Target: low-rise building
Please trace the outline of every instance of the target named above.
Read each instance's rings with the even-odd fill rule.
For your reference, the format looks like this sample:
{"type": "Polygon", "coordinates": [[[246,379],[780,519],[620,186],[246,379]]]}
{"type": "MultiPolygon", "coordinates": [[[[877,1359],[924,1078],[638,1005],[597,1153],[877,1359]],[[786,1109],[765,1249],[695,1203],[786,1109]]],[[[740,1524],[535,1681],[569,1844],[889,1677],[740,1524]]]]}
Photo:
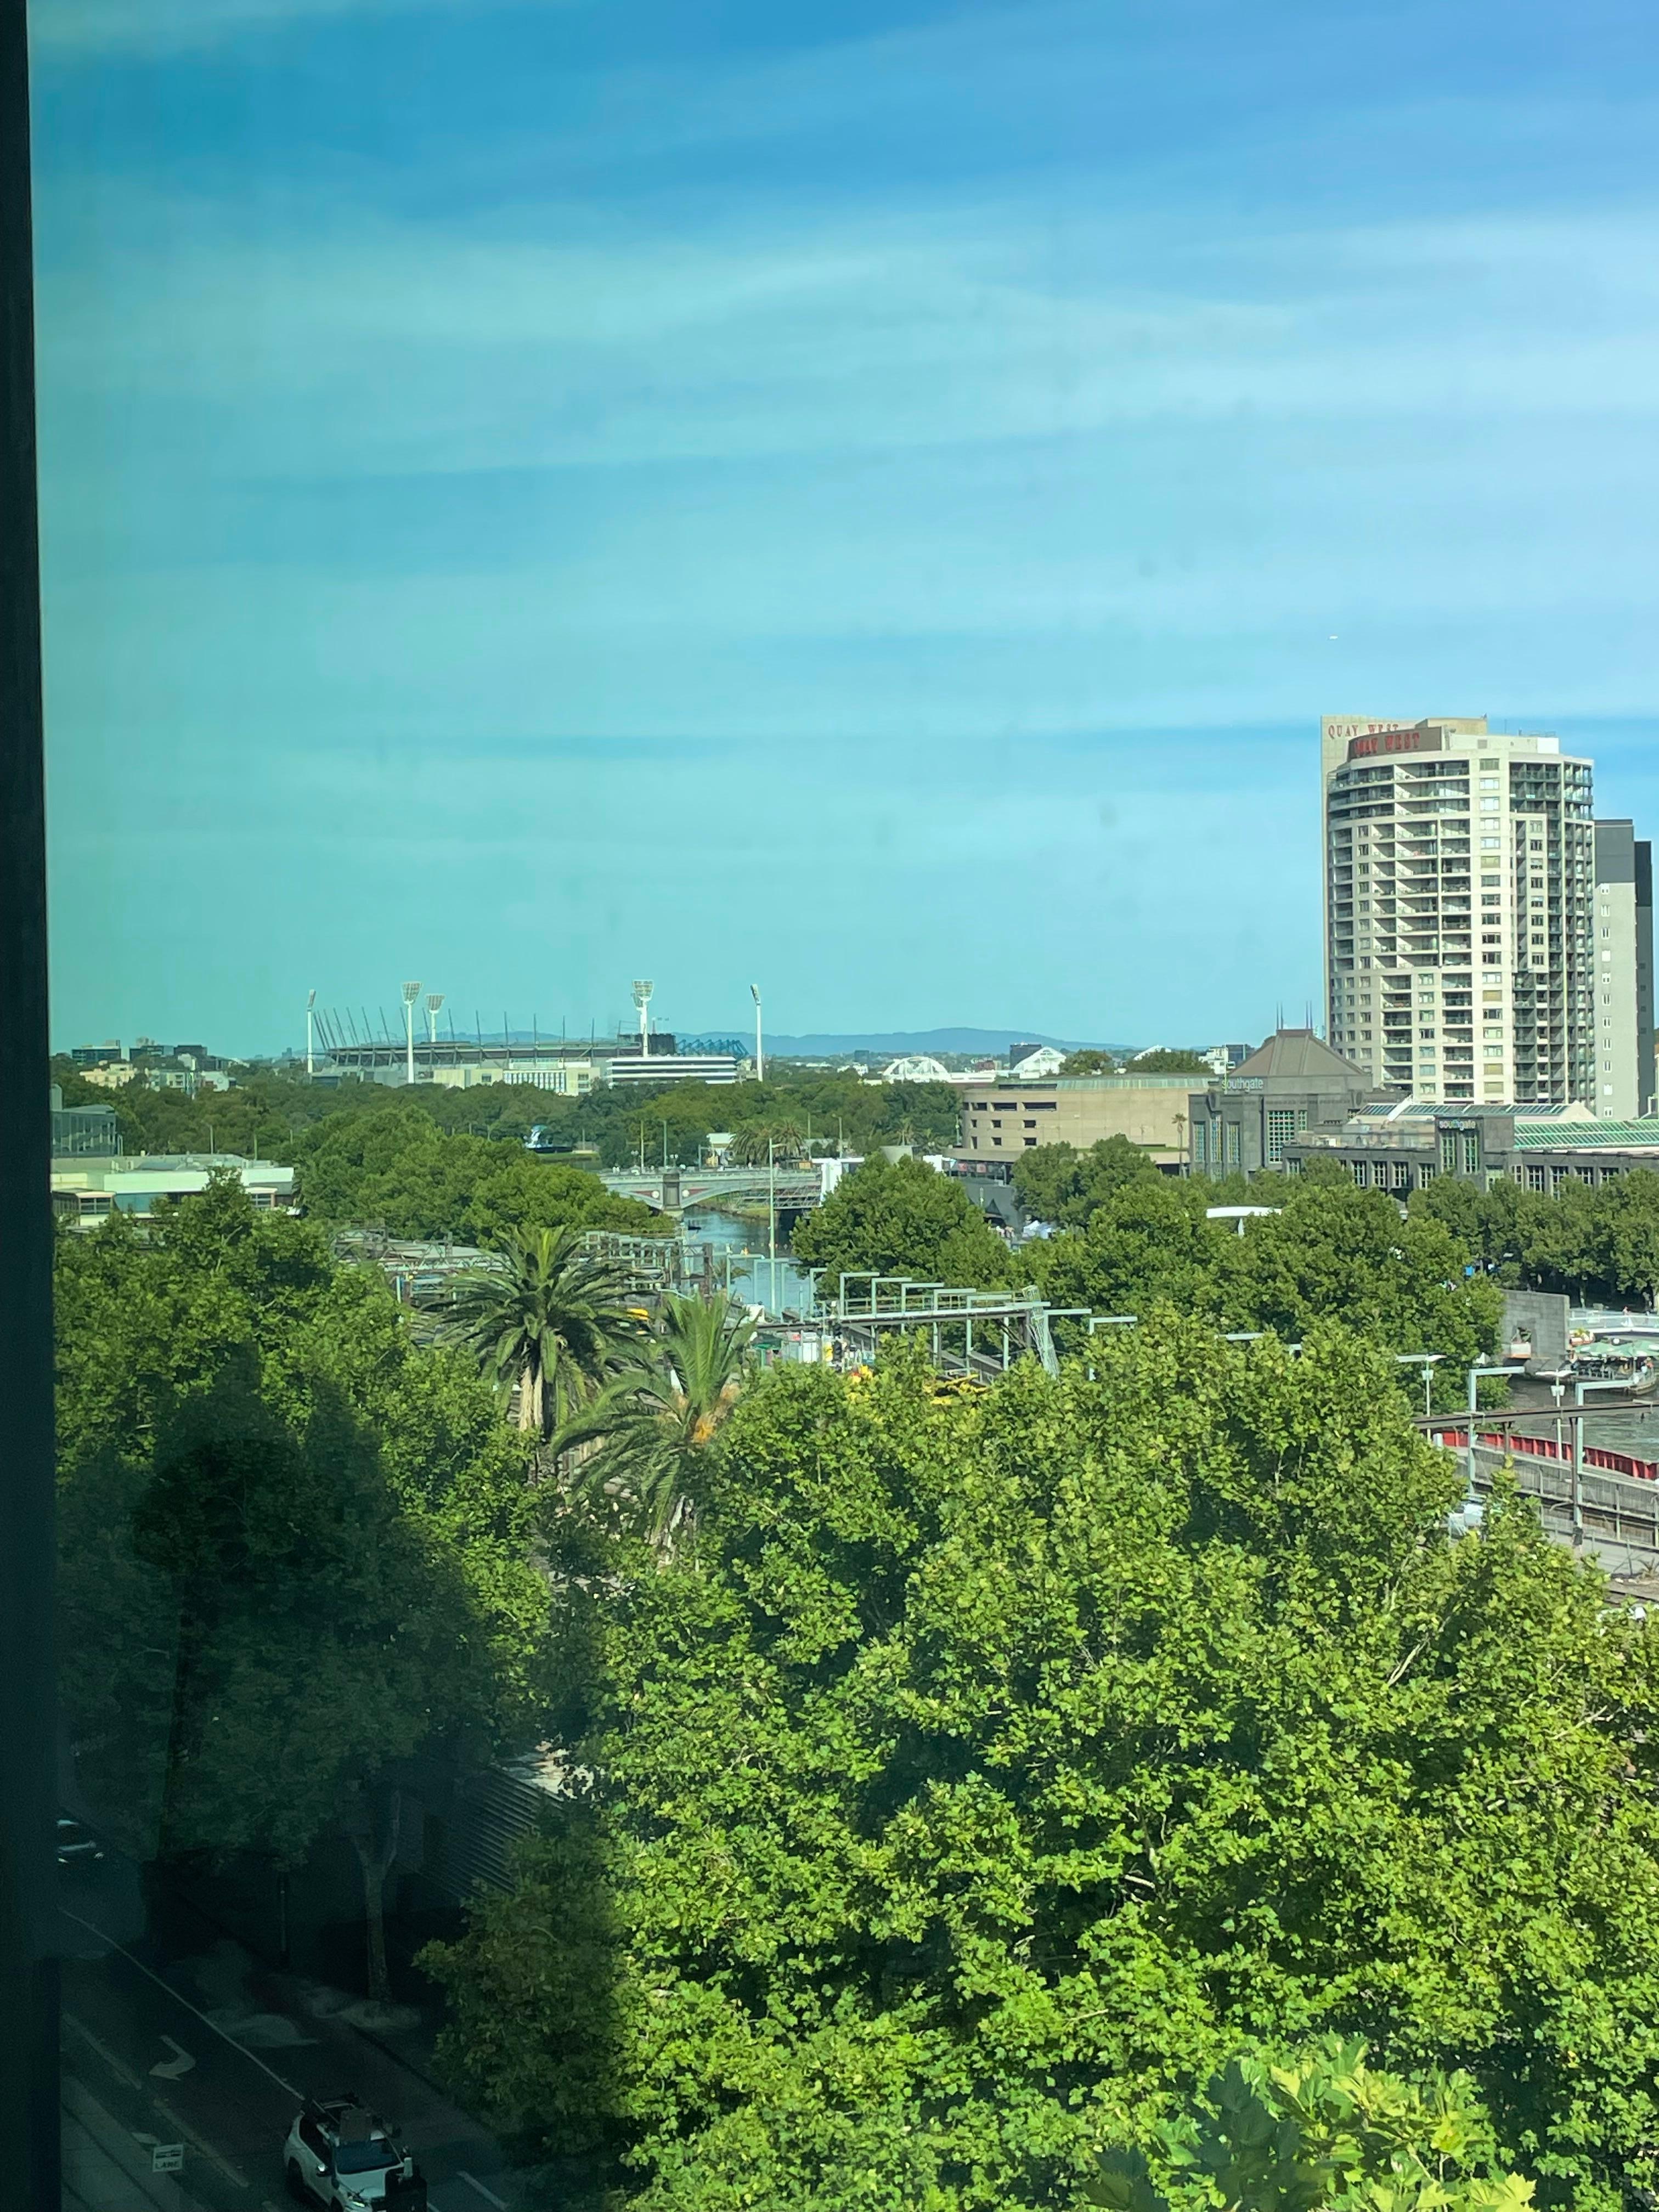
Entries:
{"type": "Polygon", "coordinates": [[[62,1086],[53,1084],[50,1090],[52,1152],[54,1158],[76,1157],[112,1158],[122,1151],[122,1135],[114,1108],[100,1104],[64,1108],[62,1086]]]}
{"type": "Polygon", "coordinates": [[[1252,1047],[1246,1042],[1234,1042],[1206,1048],[1200,1055],[1212,1073],[1221,1076],[1228,1075],[1250,1056],[1252,1047]]]}
{"type": "Polygon", "coordinates": [[[1115,1135],[1146,1148],[1158,1164],[1177,1168],[1186,1158],[1190,1075],[1138,1075],[1125,1073],[1024,1082],[1012,1077],[975,1081],[967,1086],[962,1109],[962,1152],[964,1156],[1008,1157],[1043,1144],[1067,1143],[1081,1150],[1115,1135]]]}
{"type": "Polygon", "coordinates": [[[1188,1158],[1192,1172],[1213,1178],[1240,1171],[1248,1174],[1281,1166],[1288,1142],[1307,1130],[1337,1127],[1377,1092],[1367,1071],[1327,1045],[1310,1029],[1280,1029],[1233,1070],[1190,1094],[1188,1158]]]}
{"type": "Polygon", "coordinates": [[[1440,1178],[1453,1176],[1486,1188],[1506,1180],[1538,1194],[1553,1194],[1571,1180],[1597,1186],[1638,1168],[1659,1171],[1659,1118],[1613,1121],[1600,1116],[1581,1101],[1554,1109],[1525,1106],[1460,1107],[1407,1101],[1369,1106],[1334,1129],[1309,1130],[1285,1144],[1283,1164],[1287,1174],[1301,1174],[1312,1161],[1332,1161],[1346,1170],[1359,1187],[1382,1189],[1401,1197],[1440,1178]]]}
{"type": "Polygon", "coordinates": [[[50,1190],[54,1213],[89,1227],[116,1212],[143,1220],[152,1217],[160,1200],[176,1199],[204,1190],[215,1173],[234,1173],[256,1206],[288,1208],[295,1201],[295,1171],[292,1166],[249,1159],[236,1154],[197,1153],[174,1156],[142,1154],[96,1159],[87,1156],[53,1158],[50,1190]]]}

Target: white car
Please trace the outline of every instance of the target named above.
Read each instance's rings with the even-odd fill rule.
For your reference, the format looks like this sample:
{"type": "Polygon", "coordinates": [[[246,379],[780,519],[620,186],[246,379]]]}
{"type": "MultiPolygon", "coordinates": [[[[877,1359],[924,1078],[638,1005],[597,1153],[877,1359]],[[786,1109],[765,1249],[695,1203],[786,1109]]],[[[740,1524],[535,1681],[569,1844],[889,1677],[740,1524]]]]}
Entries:
{"type": "Polygon", "coordinates": [[[369,2207],[382,2207],[385,2212],[425,2212],[426,2185],[410,2158],[397,2142],[390,2128],[350,2093],[337,2097],[308,2100],[291,2125],[283,2150],[289,2192],[297,2200],[337,2209],[337,2212],[368,2212],[369,2207]]]}

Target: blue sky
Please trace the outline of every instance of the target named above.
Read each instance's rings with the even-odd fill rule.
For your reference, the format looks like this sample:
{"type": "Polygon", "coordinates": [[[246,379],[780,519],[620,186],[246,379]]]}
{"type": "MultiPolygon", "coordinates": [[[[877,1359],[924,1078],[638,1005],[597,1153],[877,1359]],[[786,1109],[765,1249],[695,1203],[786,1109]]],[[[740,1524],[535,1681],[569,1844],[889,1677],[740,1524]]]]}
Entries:
{"type": "Polygon", "coordinates": [[[1319,994],[1316,730],[1320,713],[1488,713],[1595,754],[1600,808],[1659,827],[1659,40],[1638,0],[1024,0],[1018,5],[687,0],[40,0],[34,11],[44,523],[57,1042],[149,1032],[256,1051],[295,1040],[308,988],[325,1004],[390,1004],[406,975],[496,1021],[607,1024],[649,974],[665,1026],[741,1029],[755,980],[780,1030],[986,1024],[1136,1040],[1253,1036],[1319,994]]]}

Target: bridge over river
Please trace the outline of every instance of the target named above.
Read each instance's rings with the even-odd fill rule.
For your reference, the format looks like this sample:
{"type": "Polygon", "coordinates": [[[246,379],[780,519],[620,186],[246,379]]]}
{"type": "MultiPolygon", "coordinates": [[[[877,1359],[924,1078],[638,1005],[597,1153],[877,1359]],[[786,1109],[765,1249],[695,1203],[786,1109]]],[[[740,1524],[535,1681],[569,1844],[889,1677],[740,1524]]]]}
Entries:
{"type": "Polygon", "coordinates": [[[818,1167],[773,1170],[763,1164],[757,1167],[675,1168],[604,1171],[601,1180],[614,1194],[637,1199],[659,1211],[676,1213],[697,1207],[751,1207],[774,1202],[780,1212],[799,1212],[817,1206],[824,1194],[824,1179],[818,1167]]]}

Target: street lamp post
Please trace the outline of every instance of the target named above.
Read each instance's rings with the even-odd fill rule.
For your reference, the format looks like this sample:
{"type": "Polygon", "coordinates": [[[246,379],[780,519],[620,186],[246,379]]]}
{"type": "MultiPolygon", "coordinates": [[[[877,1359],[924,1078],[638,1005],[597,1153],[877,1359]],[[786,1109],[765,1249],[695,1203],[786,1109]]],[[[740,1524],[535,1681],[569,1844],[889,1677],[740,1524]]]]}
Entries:
{"type": "Polygon", "coordinates": [[[1549,1384],[1556,1413],[1554,1446],[1554,1456],[1558,1466],[1562,1458],[1564,1437],[1561,1414],[1566,1383],[1572,1379],[1571,1368],[1563,1367],[1548,1372],[1543,1377],[1549,1384]]]}
{"type": "Polygon", "coordinates": [[[1473,1498],[1476,1463],[1476,1437],[1475,1422],[1478,1403],[1478,1382],[1480,1377],[1493,1375],[1510,1375],[1513,1370],[1505,1365],[1477,1363],[1467,1371],[1467,1400],[1468,1417],[1468,1437],[1467,1467],[1468,1494],[1473,1498]]]}
{"type": "Polygon", "coordinates": [[[406,1036],[406,1083],[412,1086],[415,1081],[415,1067],[413,1042],[414,1009],[421,993],[421,984],[417,981],[404,981],[401,988],[404,1012],[406,1036]]]}
{"type": "Polygon", "coordinates": [[[756,1075],[757,1082],[764,1080],[762,994],[758,984],[751,983],[750,989],[756,1012],[756,1075]]]}
{"type": "Polygon", "coordinates": [[[1425,1352],[1425,1353],[1395,1355],[1397,1364],[1419,1365],[1423,1371],[1425,1418],[1432,1415],[1432,1393],[1433,1369],[1445,1355],[1425,1352]]]}
{"type": "MultiPolygon", "coordinates": [[[[1572,1540],[1575,1546],[1582,1545],[1583,1534],[1583,1417],[1582,1412],[1573,1424],[1573,1445],[1571,1466],[1571,1512],[1572,1540]]],[[[1577,1378],[1575,1383],[1576,1405],[1582,1410],[1586,1404],[1586,1393],[1595,1390],[1620,1390],[1626,1387],[1621,1381],[1577,1378]]]]}

